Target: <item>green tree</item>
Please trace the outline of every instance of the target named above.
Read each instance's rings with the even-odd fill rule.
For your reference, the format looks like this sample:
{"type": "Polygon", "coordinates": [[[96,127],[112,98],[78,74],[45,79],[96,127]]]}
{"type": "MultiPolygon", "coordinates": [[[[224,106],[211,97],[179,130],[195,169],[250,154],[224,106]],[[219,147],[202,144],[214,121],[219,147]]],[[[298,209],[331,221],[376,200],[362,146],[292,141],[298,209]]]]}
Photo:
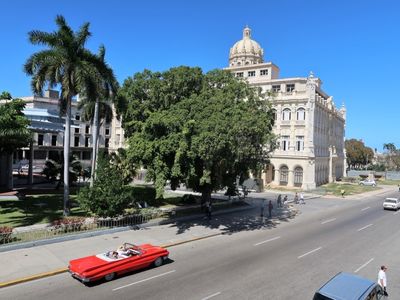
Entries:
{"type": "Polygon", "coordinates": [[[111,159],[111,163],[119,172],[122,177],[125,184],[129,184],[132,181],[136,174],[137,166],[135,162],[129,160],[127,156],[127,152],[124,148],[120,148],[116,151],[118,152],[111,153],[110,157],[111,159]]]}
{"type": "MultiPolygon", "coordinates": [[[[62,156],[57,159],[53,160],[48,160],[45,162],[45,166],[42,172],[42,174],[46,176],[47,180],[56,181],[59,177],[58,183],[56,189],[58,189],[63,181],[64,169],[63,158],[62,156]]],[[[79,174],[81,174],[83,168],[81,162],[73,155],[71,155],[69,161],[70,168],[69,169],[69,184],[72,184],[73,182],[77,182],[79,174]]]]}
{"type": "Polygon", "coordinates": [[[86,41],[90,36],[89,27],[89,23],[84,23],[78,31],[74,32],[61,15],[56,17],[57,31],[49,33],[35,30],[28,33],[31,44],[44,46],[48,48],[37,52],[30,56],[24,65],[24,69],[27,74],[32,76],[31,84],[34,94],[41,94],[45,85],[50,87],[61,86],[61,101],[60,110],[65,116],[64,149],[64,215],[69,215],[69,181],[68,177],[70,149],[71,101],[79,92],[95,93],[95,89],[87,89],[88,86],[93,87],[91,73],[95,69],[102,73],[105,67],[103,62],[95,55],[85,48],[86,41]]]}
{"type": "Polygon", "coordinates": [[[374,152],[372,148],[368,147],[366,147],[362,140],[351,139],[345,141],[345,146],[347,158],[347,163],[350,169],[351,168],[355,169],[360,168],[362,168],[371,163],[374,157],[374,152]]]}
{"type": "Polygon", "coordinates": [[[182,183],[196,191],[201,192],[203,201],[209,200],[212,191],[227,187],[232,187],[239,176],[243,180],[249,171],[258,172],[263,169],[268,161],[268,153],[274,149],[275,138],[272,132],[273,118],[269,103],[259,91],[252,88],[245,82],[237,79],[230,72],[218,70],[203,74],[199,68],[180,67],[161,73],[152,73],[148,71],[136,75],[131,79],[125,81],[122,91],[128,102],[124,124],[128,129],[128,157],[133,161],[139,162],[148,169],[147,178],[155,182],[158,197],[162,196],[164,187],[169,180],[173,189],[182,183]]]}
{"type": "Polygon", "coordinates": [[[92,123],[92,143],[93,141],[92,149],[92,176],[90,185],[93,186],[97,160],[98,147],[99,131],[103,121],[110,122],[113,117],[113,111],[111,102],[117,93],[118,83],[111,68],[107,64],[105,61],[105,46],[100,46],[98,57],[103,64],[101,72],[95,68],[90,72],[90,80],[87,81],[87,85],[83,93],[83,99],[79,104],[78,108],[83,109],[83,119],[92,123]]]}
{"type": "Polygon", "coordinates": [[[85,187],[80,190],[77,196],[77,200],[79,203],[81,208],[90,212],[97,216],[104,217],[113,217],[121,215],[127,207],[131,201],[130,197],[130,193],[128,189],[125,185],[118,169],[110,163],[110,158],[106,153],[100,152],[98,160],[98,166],[96,171],[96,175],[93,187],[85,187]]]}
{"type": "Polygon", "coordinates": [[[387,143],[383,144],[383,149],[387,151],[386,158],[387,169],[392,169],[399,170],[400,168],[400,149],[397,149],[394,143],[387,143]]]}
{"type": "Polygon", "coordinates": [[[25,104],[22,100],[16,99],[12,100],[11,94],[3,92],[0,97],[2,99],[6,99],[10,100],[3,104],[0,104],[0,153],[7,156],[7,167],[2,166],[3,170],[8,173],[8,177],[7,188],[11,189],[13,188],[12,173],[12,168],[13,152],[19,148],[27,146],[32,138],[32,134],[28,127],[30,123],[23,113],[23,111],[25,104]]]}

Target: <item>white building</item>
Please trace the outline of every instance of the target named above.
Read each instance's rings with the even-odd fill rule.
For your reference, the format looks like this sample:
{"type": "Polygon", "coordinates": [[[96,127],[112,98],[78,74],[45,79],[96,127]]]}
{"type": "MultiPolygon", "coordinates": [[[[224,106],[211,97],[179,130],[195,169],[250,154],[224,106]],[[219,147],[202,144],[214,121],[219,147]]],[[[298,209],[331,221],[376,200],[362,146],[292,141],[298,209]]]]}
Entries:
{"type": "Polygon", "coordinates": [[[279,78],[279,68],[273,62],[264,62],[263,56],[264,52],[258,43],[251,39],[251,30],[247,26],[243,31],[243,38],[234,44],[230,50],[229,65],[226,69],[232,72],[236,76],[248,81],[251,86],[260,87],[265,92],[269,91],[273,93],[272,107],[275,114],[274,132],[279,138],[279,148],[273,152],[270,161],[270,165],[263,175],[264,185],[298,187],[308,191],[319,185],[334,181],[345,175],[345,153],[344,146],[346,111],[344,105],[341,109],[336,108],[332,97],[322,90],[322,83],[319,78],[314,77],[312,73],[307,77],[279,78]]]}

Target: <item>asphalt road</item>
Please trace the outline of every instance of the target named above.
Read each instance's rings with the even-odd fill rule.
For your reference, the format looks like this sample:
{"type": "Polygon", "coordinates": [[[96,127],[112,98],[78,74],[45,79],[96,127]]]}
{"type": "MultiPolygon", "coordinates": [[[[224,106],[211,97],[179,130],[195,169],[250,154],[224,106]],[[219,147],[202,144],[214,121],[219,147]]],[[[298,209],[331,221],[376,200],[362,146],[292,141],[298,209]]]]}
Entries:
{"type": "Polygon", "coordinates": [[[380,264],[388,264],[388,291],[393,299],[400,299],[400,287],[398,283],[400,278],[400,213],[382,210],[383,196],[372,196],[361,200],[344,200],[313,199],[301,208],[305,212],[293,220],[275,227],[262,227],[244,228],[240,231],[169,248],[171,261],[163,266],[146,270],[88,287],[73,279],[67,273],[1,289],[0,299],[196,299],[200,300],[213,299],[312,299],[314,292],[330,278],[340,271],[351,272],[375,280],[380,264]]]}

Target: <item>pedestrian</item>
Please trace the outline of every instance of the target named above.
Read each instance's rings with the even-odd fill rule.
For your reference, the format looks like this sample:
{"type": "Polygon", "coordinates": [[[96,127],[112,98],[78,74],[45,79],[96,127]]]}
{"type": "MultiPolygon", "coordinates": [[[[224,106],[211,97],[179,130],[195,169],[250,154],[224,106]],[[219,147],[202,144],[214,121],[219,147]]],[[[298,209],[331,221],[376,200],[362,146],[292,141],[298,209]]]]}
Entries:
{"type": "Polygon", "coordinates": [[[288,197],[286,194],[283,199],[283,205],[286,206],[287,206],[288,198],[288,197]]]}
{"type": "Polygon", "coordinates": [[[269,218],[272,218],[272,215],[273,205],[271,200],[269,200],[268,211],[269,209],[269,218]]]}
{"type": "Polygon", "coordinates": [[[206,216],[208,220],[211,220],[212,207],[210,201],[207,201],[205,205],[206,207],[206,216]]]}
{"type": "Polygon", "coordinates": [[[306,204],[304,199],[304,195],[301,191],[300,196],[300,204],[306,204]]]}
{"type": "Polygon", "coordinates": [[[382,265],[379,272],[378,273],[378,284],[382,287],[385,296],[388,296],[387,289],[386,291],[387,284],[387,280],[386,275],[387,267],[383,265],[382,265]]]}
{"type": "Polygon", "coordinates": [[[277,200],[277,207],[282,207],[282,199],[281,194],[279,194],[277,200]]]}
{"type": "Polygon", "coordinates": [[[299,204],[299,197],[297,192],[296,191],[294,198],[294,200],[295,204],[299,204]]]}
{"type": "Polygon", "coordinates": [[[345,190],[343,189],[342,188],[341,193],[342,198],[344,198],[345,190]]]}

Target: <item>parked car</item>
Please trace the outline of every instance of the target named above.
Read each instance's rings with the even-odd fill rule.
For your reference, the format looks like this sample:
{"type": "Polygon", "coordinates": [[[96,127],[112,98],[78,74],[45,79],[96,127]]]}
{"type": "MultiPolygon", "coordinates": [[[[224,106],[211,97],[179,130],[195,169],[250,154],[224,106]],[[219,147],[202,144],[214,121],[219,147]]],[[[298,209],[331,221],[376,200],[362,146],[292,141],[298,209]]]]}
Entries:
{"type": "Polygon", "coordinates": [[[383,299],[383,290],[377,282],[355,275],[347,273],[340,272],[331,279],[320,288],[314,295],[313,300],[342,300],[346,299],[359,300],[374,300],[383,299]]]}
{"type": "Polygon", "coordinates": [[[386,198],[383,204],[383,208],[384,210],[388,209],[392,209],[398,211],[396,210],[400,209],[400,200],[396,198],[386,198]]]}
{"type": "Polygon", "coordinates": [[[361,181],[360,180],[359,185],[371,186],[374,186],[375,188],[376,184],[375,180],[366,179],[361,181]]]}
{"type": "Polygon", "coordinates": [[[113,279],[118,275],[152,266],[159,267],[168,259],[169,251],[159,246],[154,246],[150,244],[136,245],[128,243],[125,243],[116,250],[72,260],[69,263],[68,269],[73,277],[85,283],[96,281],[102,279],[109,281],[113,279]]]}

